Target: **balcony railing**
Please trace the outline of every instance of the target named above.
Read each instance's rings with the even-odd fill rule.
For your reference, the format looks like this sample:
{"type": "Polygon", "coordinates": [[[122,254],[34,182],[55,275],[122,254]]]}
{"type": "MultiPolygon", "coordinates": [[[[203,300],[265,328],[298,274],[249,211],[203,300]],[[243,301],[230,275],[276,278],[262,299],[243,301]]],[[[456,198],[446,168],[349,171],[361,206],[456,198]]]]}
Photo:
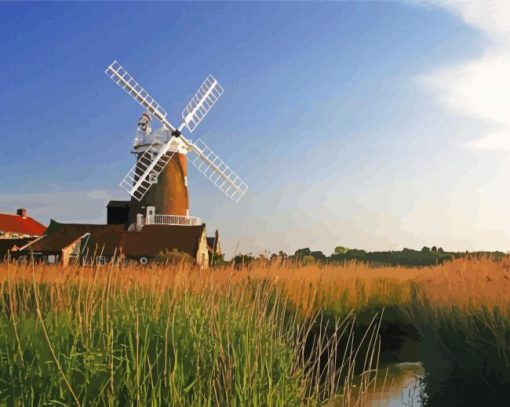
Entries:
{"type": "Polygon", "coordinates": [[[188,226],[201,225],[202,221],[200,217],[187,216],[171,215],[158,214],[154,215],[150,215],[146,217],[145,221],[145,225],[179,225],[188,226]]]}

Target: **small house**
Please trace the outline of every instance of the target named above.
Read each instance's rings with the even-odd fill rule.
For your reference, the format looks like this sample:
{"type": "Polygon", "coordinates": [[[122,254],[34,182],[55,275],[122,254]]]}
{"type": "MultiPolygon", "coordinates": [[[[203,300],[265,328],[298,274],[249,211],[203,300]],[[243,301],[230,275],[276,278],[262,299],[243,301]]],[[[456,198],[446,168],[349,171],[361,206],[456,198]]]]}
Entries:
{"type": "Polygon", "coordinates": [[[27,215],[26,209],[18,209],[16,214],[8,214],[0,213],[0,261],[10,257],[10,253],[24,246],[45,233],[46,227],[27,215]]]}
{"type": "Polygon", "coordinates": [[[0,239],[9,239],[32,238],[41,236],[46,231],[46,227],[27,215],[27,210],[22,208],[17,210],[16,214],[8,214],[0,213],[0,239]]]}

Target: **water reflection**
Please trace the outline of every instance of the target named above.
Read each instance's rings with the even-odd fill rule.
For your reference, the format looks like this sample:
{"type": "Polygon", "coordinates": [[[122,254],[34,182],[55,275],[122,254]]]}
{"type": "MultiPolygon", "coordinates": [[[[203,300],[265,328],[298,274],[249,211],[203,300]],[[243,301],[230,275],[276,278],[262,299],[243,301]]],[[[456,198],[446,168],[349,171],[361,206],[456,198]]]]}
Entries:
{"type": "Polygon", "coordinates": [[[379,369],[376,382],[375,389],[369,392],[366,405],[372,407],[423,407],[425,404],[421,401],[424,397],[424,380],[425,370],[420,362],[415,363],[405,363],[391,364],[379,369]]]}

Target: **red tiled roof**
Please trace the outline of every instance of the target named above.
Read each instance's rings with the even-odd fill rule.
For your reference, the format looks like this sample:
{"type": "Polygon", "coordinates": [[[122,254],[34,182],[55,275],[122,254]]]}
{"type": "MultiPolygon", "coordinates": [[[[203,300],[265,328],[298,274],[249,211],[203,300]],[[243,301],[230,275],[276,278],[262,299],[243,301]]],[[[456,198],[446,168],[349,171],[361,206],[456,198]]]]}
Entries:
{"type": "Polygon", "coordinates": [[[0,231],[30,235],[41,235],[45,233],[46,227],[30,217],[23,217],[18,215],[4,214],[0,214],[0,231]]]}

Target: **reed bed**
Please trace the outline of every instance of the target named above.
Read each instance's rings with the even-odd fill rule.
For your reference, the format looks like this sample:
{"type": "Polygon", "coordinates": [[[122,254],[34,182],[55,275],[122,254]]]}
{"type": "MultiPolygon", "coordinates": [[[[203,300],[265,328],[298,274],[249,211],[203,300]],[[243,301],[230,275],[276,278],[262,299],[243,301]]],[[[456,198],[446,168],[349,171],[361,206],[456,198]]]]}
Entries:
{"type": "Polygon", "coordinates": [[[306,318],[290,303],[282,288],[270,279],[244,279],[234,282],[236,276],[215,280],[215,273],[206,273],[181,265],[173,267],[107,267],[94,269],[37,265],[27,266],[8,264],[0,268],[0,404],[13,405],[191,405],[266,405],[271,406],[318,405],[333,399],[337,405],[362,405],[366,388],[373,385],[372,377],[378,358],[377,314],[359,338],[353,330],[355,318],[350,313],[326,322],[320,313],[306,318]],[[354,382],[360,372],[363,380],[354,382]],[[359,353],[363,345],[363,361],[359,353]]]}
{"type": "Polygon", "coordinates": [[[381,390],[375,379],[379,364],[394,341],[396,327],[401,341],[412,340],[420,342],[412,355],[392,354],[396,361],[421,360],[427,372],[424,399],[432,405],[466,405],[468,398],[488,394],[506,403],[510,376],[510,260],[495,261],[488,257],[460,259],[428,268],[378,267],[353,262],[340,265],[258,264],[239,270],[228,267],[202,271],[185,264],[93,268],[5,264],[0,266],[0,404],[13,405],[69,404],[82,405],[319,405],[370,406],[371,395],[381,390]]]}

